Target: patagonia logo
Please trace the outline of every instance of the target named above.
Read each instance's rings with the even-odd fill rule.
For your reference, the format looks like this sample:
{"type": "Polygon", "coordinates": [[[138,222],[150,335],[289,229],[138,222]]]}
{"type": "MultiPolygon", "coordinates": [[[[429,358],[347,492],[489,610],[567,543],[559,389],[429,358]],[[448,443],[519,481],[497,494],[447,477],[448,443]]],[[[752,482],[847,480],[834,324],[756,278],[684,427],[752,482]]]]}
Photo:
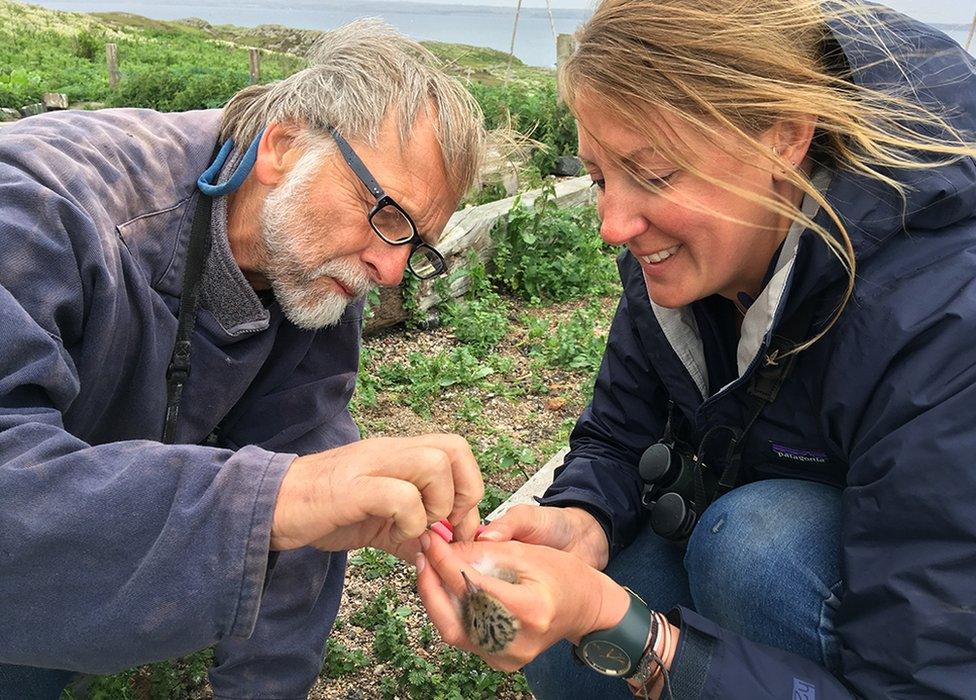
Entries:
{"type": "Polygon", "coordinates": [[[805,681],[795,678],[794,679],[792,700],[816,700],[816,690],[815,686],[805,681]]]}
{"type": "Polygon", "coordinates": [[[826,452],[818,450],[802,448],[797,448],[784,445],[780,443],[770,442],[770,447],[775,456],[781,459],[799,463],[809,463],[824,464],[828,462],[828,457],[826,452]]]}

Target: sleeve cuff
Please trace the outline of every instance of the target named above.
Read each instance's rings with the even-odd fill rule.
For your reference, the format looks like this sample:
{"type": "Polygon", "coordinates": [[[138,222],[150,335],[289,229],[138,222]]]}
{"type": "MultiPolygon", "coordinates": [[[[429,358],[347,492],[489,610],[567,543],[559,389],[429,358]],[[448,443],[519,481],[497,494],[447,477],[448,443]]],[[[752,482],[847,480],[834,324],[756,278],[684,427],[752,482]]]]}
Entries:
{"type": "Polygon", "coordinates": [[[673,697],[692,700],[702,697],[716,645],[716,638],[711,632],[715,624],[693,612],[682,607],[676,607],[667,613],[668,620],[680,629],[681,634],[678,647],[671,664],[670,679],[673,697]]]}
{"type": "Polygon", "coordinates": [[[270,537],[275,505],[280,485],[285,473],[296,455],[290,454],[271,453],[252,446],[238,451],[237,455],[242,456],[252,450],[261,452],[267,463],[257,485],[252,506],[251,525],[245,548],[238,603],[229,634],[236,637],[250,637],[257,622],[261,599],[267,578],[275,559],[270,551],[270,537]]]}

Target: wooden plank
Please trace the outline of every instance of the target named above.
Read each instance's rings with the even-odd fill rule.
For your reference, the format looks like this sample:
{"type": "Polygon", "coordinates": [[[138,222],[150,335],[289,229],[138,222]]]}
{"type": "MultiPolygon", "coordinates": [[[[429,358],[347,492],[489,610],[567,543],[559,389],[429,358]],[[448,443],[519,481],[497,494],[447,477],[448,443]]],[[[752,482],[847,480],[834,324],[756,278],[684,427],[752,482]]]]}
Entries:
{"type": "MultiPolygon", "coordinates": [[[[572,54],[575,47],[575,41],[573,35],[569,34],[559,34],[557,38],[557,81],[559,81],[560,70],[563,64],[572,54]]],[[[561,91],[557,90],[557,99],[560,104],[562,102],[561,91]]]]}
{"type": "Polygon", "coordinates": [[[118,86],[120,79],[118,70],[117,53],[117,45],[109,42],[106,46],[106,53],[109,88],[114,90],[118,86]]]}
{"type": "Polygon", "coordinates": [[[249,62],[250,82],[252,85],[260,83],[260,52],[255,48],[249,48],[248,51],[249,62]]]}

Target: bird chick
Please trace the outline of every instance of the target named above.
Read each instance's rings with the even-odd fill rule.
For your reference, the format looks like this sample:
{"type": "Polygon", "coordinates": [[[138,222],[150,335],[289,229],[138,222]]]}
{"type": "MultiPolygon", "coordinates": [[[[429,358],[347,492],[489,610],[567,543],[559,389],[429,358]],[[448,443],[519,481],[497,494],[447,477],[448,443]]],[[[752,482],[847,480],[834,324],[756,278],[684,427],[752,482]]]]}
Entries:
{"type": "MultiPolygon", "coordinates": [[[[467,635],[474,646],[485,653],[494,654],[502,653],[516,637],[519,630],[519,622],[499,600],[472,582],[464,571],[461,571],[467,589],[460,599],[461,618],[467,635]]],[[[498,576],[514,584],[514,573],[509,570],[501,570],[502,573],[509,573],[513,577],[498,576]]]]}

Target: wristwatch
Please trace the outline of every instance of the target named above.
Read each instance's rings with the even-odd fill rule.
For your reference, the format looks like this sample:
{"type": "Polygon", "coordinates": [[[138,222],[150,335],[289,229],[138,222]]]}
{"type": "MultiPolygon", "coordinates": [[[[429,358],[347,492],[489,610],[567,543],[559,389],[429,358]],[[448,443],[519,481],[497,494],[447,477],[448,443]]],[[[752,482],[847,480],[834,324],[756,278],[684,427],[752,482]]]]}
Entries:
{"type": "Polygon", "coordinates": [[[649,608],[639,596],[628,588],[624,587],[630,597],[630,605],[622,620],[612,628],[591,632],[584,636],[574,651],[577,657],[586,665],[597,672],[604,675],[621,678],[631,678],[638,670],[640,661],[644,654],[650,639],[654,620],[649,608]]]}

